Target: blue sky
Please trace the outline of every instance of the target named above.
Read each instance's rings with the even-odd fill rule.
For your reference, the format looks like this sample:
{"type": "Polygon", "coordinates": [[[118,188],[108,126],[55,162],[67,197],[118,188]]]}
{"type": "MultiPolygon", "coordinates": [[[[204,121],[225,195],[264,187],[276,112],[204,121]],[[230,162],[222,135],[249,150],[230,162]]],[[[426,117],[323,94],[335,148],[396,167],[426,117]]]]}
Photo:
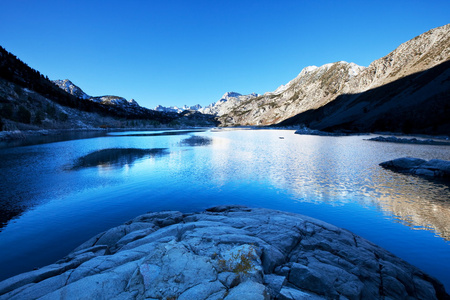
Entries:
{"type": "Polygon", "coordinates": [[[245,1],[172,1],[116,0],[102,1],[1,0],[0,5],[0,45],[51,79],[70,79],[87,93],[94,96],[109,94],[135,99],[142,106],[153,108],[157,105],[193,105],[198,103],[204,106],[216,101],[227,91],[235,91],[244,94],[272,91],[291,80],[305,67],[343,60],[365,66],[393,50],[402,43],[428,30],[450,22],[450,0],[368,1],[245,1]]]}

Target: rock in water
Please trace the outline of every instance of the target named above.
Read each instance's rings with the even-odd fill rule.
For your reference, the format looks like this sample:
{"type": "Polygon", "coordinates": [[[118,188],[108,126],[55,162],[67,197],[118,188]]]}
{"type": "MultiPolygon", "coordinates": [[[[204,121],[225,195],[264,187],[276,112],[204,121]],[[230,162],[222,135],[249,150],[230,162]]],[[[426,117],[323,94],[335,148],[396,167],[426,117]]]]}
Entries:
{"type": "Polygon", "coordinates": [[[438,159],[434,159],[427,161],[421,159],[409,157],[404,157],[381,163],[379,164],[384,168],[389,169],[397,172],[406,173],[428,177],[435,178],[439,178],[450,179],[450,161],[447,161],[438,159]]]}
{"type": "Polygon", "coordinates": [[[100,234],[87,241],[62,260],[37,270],[15,276],[0,283],[0,299],[127,299],[363,299],[449,299],[443,285],[420,270],[383,249],[348,231],[306,216],[266,209],[237,206],[220,206],[200,213],[184,214],[172,211],[144,214],[124,224],[100,234]]]}

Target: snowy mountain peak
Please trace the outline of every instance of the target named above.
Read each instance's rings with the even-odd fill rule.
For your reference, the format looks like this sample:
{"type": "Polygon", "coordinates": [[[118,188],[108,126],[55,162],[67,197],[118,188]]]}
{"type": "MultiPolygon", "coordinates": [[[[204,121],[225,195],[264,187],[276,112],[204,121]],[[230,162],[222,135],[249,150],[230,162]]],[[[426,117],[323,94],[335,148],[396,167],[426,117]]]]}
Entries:
{"type": "Polygon", "coordinates": [[[233,92],[227,92],[221,97],[221,101],[223,99],[228,100],[230,98],[235,98],[243,95],[239,94],[241,93],[233,92]]]}
{"type": "Polygon", "coordinates": [[[354,63],[349,63],[345,61],[337,61],[339,62],[329,63],[325,64],[319,67],[315,66],[308,66],[302,69],[302,71],[292,80],[285,85],[280,85],[275,91],[266,93],[263,95],[278,95],[283,93],[287,90],[292,86],[297,84],[301,82],[305,82],[314,78],[318,78],[322,76],[328,72],[333,72],[340,71],[342,75],[345,74],[349,78],[354,77],[360,74],[367,67],[360,66],[354,63]]]}
{"type": "Polygon", "coordinates": [[[243,101],[258,97],[260,94],[252,93],[247,95],[243,95],[239,93],[233,92],[226,92],[218,101],[207,106],[199,110],[199,112],[212,115],[220,116],[228,111],[234,106],[243,101]]]}
{"type": "Polygon", "coordinates": [[[167,107],[160,105],[156,106],[154,110],[162,112],[171,112],[180,113],[184,111],[191,110],[196,111],[200,111],[202,108],[203,107],[199,104],[195,104],[197,105],[190,106],[184,105],[183,107],[171,106],[167,107]]]}
{"type": "Polygon", "coordinates": [[[138,106],[140,105],[133,99],[130,99],[129,101],[128,99],[128,103],[131,105],[138,106]]]}
{"type": "Polygon", "coordinates": [[[319,67],[312,65],[314,66],[308,66],[303,69],[302,70],[299,75],[304,75],[309,73],[317,69],[319,67]]]}
{"type": "Polygon", "coordinates": [[[319,67],[315,66],[310,66],[306,67],[301,71],[297,77],[297,78],[308,75],[309,74],[321,72],[325,72],[329,70],[334,67],[337,67],[348,70],[348,75],[352,76],[356,76],[366,68],[358,65],[354,63],[349,63],[345,61],[337,61],[339,62],[329,63],[325,64],[319,67]]]}
{"type": "Polygon", "coordinates": [[[91,98],[91,97],[82,91],[81,88],[80,88],[67,79],[63,80],[53,80],[52,82],[58,86],[58,87],[75,96],[82,99],[86,99],[84,100],[91,98]]]}

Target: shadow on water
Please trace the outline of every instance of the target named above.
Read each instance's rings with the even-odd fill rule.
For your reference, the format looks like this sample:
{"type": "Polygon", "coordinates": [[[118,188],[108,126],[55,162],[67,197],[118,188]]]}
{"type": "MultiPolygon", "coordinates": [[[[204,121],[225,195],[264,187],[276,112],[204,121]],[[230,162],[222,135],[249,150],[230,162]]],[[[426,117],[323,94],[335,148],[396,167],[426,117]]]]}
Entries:
{"type": "Polygon", "coordinates": [[[73,140],[93,138],[102,137],[106,135],[106,131],[69,131],[65,132],[64,131],[55,133],[48,134],[42,133],[41,134],[35,133],[37,135],[29,134],[31,135],[23,134],[19,134],[15,138],[8,140],[0,140],[0,149],[7,148],[27,146],[60,142],[73,140]]]}
{"type": "Polygon", "coordinates": [[[71,170],[78,170],[84,168],[94,167],[101,166],[105,166],[117,168],[123,167],[125,165],[130,165],[137,160],[142,158],[160,156],[164,155],[168,153],[166,148],[143,149],[135,148],[112,148],[108,149],[104,149],[93,152],[76,160],[75,164],[72,166],[71,170]]]}
{"type": "Polygon", "coordinates": [[[154,131],[156,132],[149,131],[133,132],[129,131],[125,132],[112,132],[107,135],[116,136],[138,137],[153,136],[165,136],[180,135],[184,135],[193,133],[202,132],[206,131],[206,129],[195,129],[191,130],[181,130],[159,131],[154,131]]]}
{"type": "MultiPolygon", "coordinates": [[[[131,165],[135,162],[140,159],[158,157],[169,154],[169,151],[165,148],[142,149],[138,148],[110,148],[96,151],[79,158],[72,164],[63,168],[67,171],[73,171],[100,166],[112,169],[118,169],[123,167],[126,165],[131,165]]],[[[28,199],[26,198],[32,198],[34,193],[30,191],[30,194],[16,193],[8,198],[5,192],[0,195],[0,233],[9,221],[20,216],[24,212],[35,206],[43,203],[42,200],[28,199]]],[[[36,188],[37,192],[36,192],[41,198],[45,198],[44,194],[39,194],[39,188],[36,188]]]]}
{"type": "Polygon", "coordinates": [[[190,137],[185,139],[180,142],[180,146],[207,146],[211,144],[212,143],[212,139],[207,137],[197,136],[192,136],[190,137]]]}

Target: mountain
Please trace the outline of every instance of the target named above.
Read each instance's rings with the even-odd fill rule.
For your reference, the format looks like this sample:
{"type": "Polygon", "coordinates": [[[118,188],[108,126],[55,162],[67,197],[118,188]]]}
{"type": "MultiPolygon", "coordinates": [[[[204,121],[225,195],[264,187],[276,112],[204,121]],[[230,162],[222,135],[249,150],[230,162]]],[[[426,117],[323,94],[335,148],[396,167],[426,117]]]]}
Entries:
{"type": "Polygon", "coordinates": [[[278,124],[280,126],[286,126],[302,124],[310,128],[325,131],[337,131],[364,132],[385,131],[409,133],[444,134],[448,135],[450,131],[450,60],[422,72],[418,72],[377,87],[358,93],[341,94],[331,102],[319,108],[305,111],[278,124]]]}
{"type": "Polygon", "coordinates": [[[156,106],[154,110],[162,112],[183,113],[181,112],[188,111],[200,111],[202,108],[203,107],[199,104],[195,104],[197,105],[191,106],[184,105],[184,106],[180,108],[176,106],[171,106],[167,107],[163,106],[160,105],[156,106]]]}
{"type": "Polygon", "coordinates": [[[304,68],[296,78],[276,90],[229,107],[218,119],[223,126],[246,125],[278,125],[285,126],[303,124],[315,129],[328,130],[379,130],[429,132],[444,132],[450,128],[448,122],[450,86],[448,63],[450,56],[450,24],[431,30],[401,45],[388,55],[373,62],[367,67],[362,67],[353,63],[341,62],[330,63],[319,67],[314,66],[304,68]]]}
{"type": "Polygon", "coordinates": [[[38,71],[31,68],[11,53],[0,47],[0,130],[10,131],[17,130],[92,128],[99,127],[135,128],[160,127],[199,126],[213,126],[217,124],[213,117],[204,115],[200,113],[192,114],[164,113],[139,106],[133,99],[128,101],[122,97],[110,96],[91,97],[68,80],[52,82],[38,71]]]}
{"type": "Polygon", "coordinates": [[[156,111],[165,112],[174,112],[181,113],[184,111],[197,111],[203,114],[216,116],[220,116],[228,112],[232,108],[242,102],[253,98],[259,95],[254,93],[247,95],[242,95],[236,92],[227,92],[217,101],[203,108],[200,104],[195,105],[191,106],[184,105],[183,107],[171,106],[167,107],[159,105],[155,108],[156,111]]]}
{"type": "Polygon", "coordinates": [[[92,97],[88,95],[77,86],[67,79],[64,80],[52,80],[52,82],[65,91],[81,99],[89,99],[92,97]]]}
{"type": "Polygon", "coordinates": [[[127,100],[122,97],[109,95],[101,96],[95,96],[95,97],[87,95],[83,90],[74,84],[70,80],[66,79],[64,80],[52,80],[52,82],[60,88],[69,93],[81,99],[85,100],[89,100],[98,103],[106,105],[113,105],[122,107],[123,109],[134,110],[141,108],[139,104],[133,99],[127,100]]]}
{"type": "Polygon", "coordinates": [[[70,80],[67,79],[63,80],[53,80],[51,81],[60,88],[73,95],[81,99],[88,100],[107,105],[131,106],[137,107],[140,105],[133,99],[127,100],[123,97],[107,95],[103,96],[97,96],[95,97],[87,95],[83,90],[74,84],[70,80]]]}
{"type": "Polygon", "coordinates": [[[242,95],[238,93],[234,92],[226,92],[218,101],[207,106],[204,108],[198,110],[203,113],[217,116],[221,116],[229,112],[232,108],[237,106],[244,102],[248,101],[254,98],[259,96],[258,94],[254,93],[247,95],[242,95]]]}

